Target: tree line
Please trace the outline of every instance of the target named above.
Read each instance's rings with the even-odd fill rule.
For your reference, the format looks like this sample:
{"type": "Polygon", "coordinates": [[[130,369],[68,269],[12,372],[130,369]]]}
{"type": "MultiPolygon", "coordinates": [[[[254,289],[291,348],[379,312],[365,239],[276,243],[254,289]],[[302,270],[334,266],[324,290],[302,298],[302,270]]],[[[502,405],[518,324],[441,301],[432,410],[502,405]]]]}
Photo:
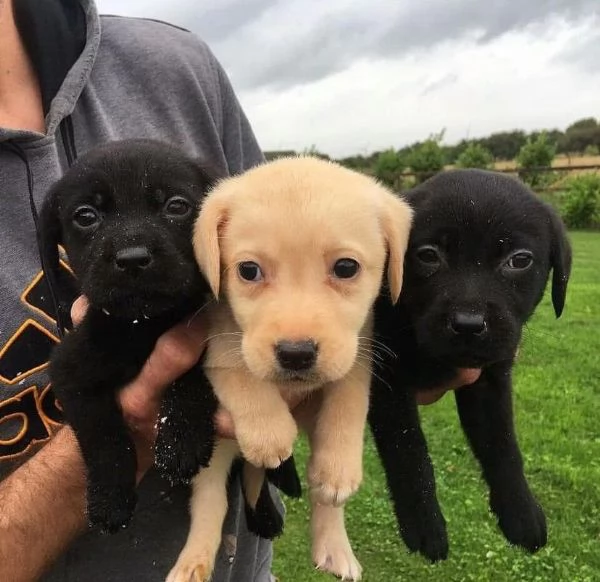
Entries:
{"type": "MultiPolygon", "coordinates": [[[[493,161],[508,160],[513,160],[518,157],[520,151],[527,143],[536,141],[541,135],[545,135],[554,148],[555,154],[579,154],[598,155],[600,148],[600,124],[596,118],[590,117],[578,120],[567,127],[565,131],[555,129],[534,131],[529,133],[522,130],[514,130],[494,133],[486,137],[471,139],[464,139],[453,145],[446,145],[442,143],[443,137],[443,131],[436,135],[430,136],[427,140],[410,144],[399,149],[389,148],[387,156],[391,157],[389,152],[394,151],[396,156],[402,161],[405,168],[412,169],[415,173],[420,170],[410,167],[416,151],[430,150],[428,155],[439,154],[433,144],[437,144],[446,165],[456,163],[464,152],[475,145],[479,146],[477,150],[488,152],[493,161]]],[[[349,167],[362,170],[374,167],[383,152],[378,151],[366,156],[360,155],[350,156],[337,161],[349,167]]]]}

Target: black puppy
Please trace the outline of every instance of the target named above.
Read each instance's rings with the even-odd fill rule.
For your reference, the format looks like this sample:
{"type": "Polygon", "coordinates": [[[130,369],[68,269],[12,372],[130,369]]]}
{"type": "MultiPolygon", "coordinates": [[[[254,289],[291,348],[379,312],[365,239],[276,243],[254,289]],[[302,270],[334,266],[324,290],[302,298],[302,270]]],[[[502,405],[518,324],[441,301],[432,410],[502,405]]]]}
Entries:
{"type": "Polygon", "coordinates": [[[443,171],[405,195],[416,213],[405,261],[405,275],[400,303],[394,308],[384,299],[376,305],[375,333],[398,357],[381,356],[387,360],[374,378],[369,421],[384,468],[401,535],[410,550],[419,552],[433,561],[447,558],[448,546],[445,521],[436,497],[434,475],[419,421],[415,391],[434,388],[454,378],[457,368],[483,368],[478,382],[455,393],[461,424],[490,489],[490,505],[507,540],[532,552],[547,544],[545,515],[528,486],[513,424],[511,372],[522,329],[542,297],[552,269],[552,302],[558,318],[563,309],[571,264],[571,250],[562,223],[554,211],[517,180],[497,173],[473,170],[443,171]]]}
{"type": "MultiPolygon", "coordinates": [[[[58,345],[52,354],[49,371],[53,389],[79,442],[88,471],[88,511],[90,524],[112,533],[129,521],[135,505],[136,452],[114,394],[137,375],[162,333],[201,307],[209,291],[193,256],[191,234],[199,202],[214,180],[199,164],[174,147],[150,140],[129,140],[106,144],[87,153],[51,188],[40,215],[40,243],[43,266],[51,283],[60,279],[58,244],[64,246],[82,293],[89,299],[89,308],[81,324],[58,345]]],[[[165,396],[156,446],[156,463],[174,482],[187,480],[209,462],[214,442],[213,417],[217,403],[199,363],[172,385],[165,396]]]]}

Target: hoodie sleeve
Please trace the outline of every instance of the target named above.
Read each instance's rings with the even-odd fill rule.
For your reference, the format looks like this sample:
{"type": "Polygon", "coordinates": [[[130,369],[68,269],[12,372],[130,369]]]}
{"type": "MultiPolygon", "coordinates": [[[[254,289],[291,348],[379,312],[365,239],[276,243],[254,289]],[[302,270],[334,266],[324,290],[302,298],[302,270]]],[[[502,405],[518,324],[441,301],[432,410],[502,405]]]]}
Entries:
{"type": "Polygon", "coordinates": [[[234,175],[264,162],[264,157],[248,120],[235,94],[230,81],[222,66],[215,57],[214,61],[218,76],[221,95],[222,117],[222,143],[230,174],[234,175]]]}

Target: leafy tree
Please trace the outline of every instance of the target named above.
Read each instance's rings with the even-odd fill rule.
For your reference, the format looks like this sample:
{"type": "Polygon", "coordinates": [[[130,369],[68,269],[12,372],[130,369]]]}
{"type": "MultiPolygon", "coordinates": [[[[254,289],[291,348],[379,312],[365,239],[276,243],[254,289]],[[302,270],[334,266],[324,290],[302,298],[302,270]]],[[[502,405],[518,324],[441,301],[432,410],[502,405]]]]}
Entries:
{"type": "Polygon", "coordinates": [[[459,156],[456,162],[457,167],[462,168],[471,168],[488,169],[493,166],[493,156],[485,147],[477,143],[471,142],[459,156]]]}
{"type": "Polygon", "coordinates": [[[558,141],[558,150],[562,153],[584,153],[587,147],[594,146],[600,147],[600,126],[595,118],[590,118],[581,119],[571,124],[566,130],[562,136],[558,141]]]}
{"type": "Polygon", "coordinates": [[[537,168],[548,167],[552,164],[556,151],[556,145],[550,142],[546,132],[541,132],[536,138],[530,137],[520,151],[517,157],[517,164],[520,169],[519,176],[523,181],[533,188],[540,186],[544,180],[542,173],[534,170],[537,168]]]}
{"type": "Polygon", "coordinates": [[[390,149],[380,152],[374,163],[373,174],[382,182],[392,188],[399,188],[399,176],[404,169],[405,165],[396,151],[392,147],[390,149]]]}
{"type": "Polygon", "coordinates": [[[317,157],[325,160],[329,160],[331,159],[329,155],[323,153],[318,151],[315,145],[314,144],[309,147],[310,148],[305,148],[302,153],[303,155],[317,157]]]}
{"type": "Polygon", "coordinates": [[[598,121],[592,117],[587,118],[583,118],[574,122],[566,129],[565,133],[569,133],[574,131],[594,129],[599,127],[598,121]]]}
{"type": "Polygon", "coordinates": [[[521,130],[516,130],[512,131],[494,133],[487,137],[477,140],[481,145],[490,151],[494,159],[505,160],[513,160],[518,154],[521,148],[527,142],[527,135],[521,130]]]}
{"type": "Polygon", "coordinates": [[[565,191],[562,198],[561,213],[566,225],[571,228],[587,228],[600,226],[600,175],[595,174],[583,174],[570,179],[566,183],[565,191]]]}
{"type": "Polygon", "coordinates": [[[600,127],[594,128],[584,128],[571,130],[565,133],[564,138],[563,149],[568,152],[583,153],[589,146],[600,146],[600,127]]]}
{"type": "Polygon", "coordinates": [[[340,164],[350,169],[361,171],[365,171],[369,166],[368,159],[361,155],[347,157],[337,160],[340,164]]]}
{"type": "Polygon", "coordinates": [[[439,134],[435,134],[431,136],[424,142],[415,146],[409,154],[407,159],[408,165],[412,171],[416,174],[416,182],[420,183],[443,169],[445,164],[444,154],[441,144],[446,130],[442,130],[439,134]]]}

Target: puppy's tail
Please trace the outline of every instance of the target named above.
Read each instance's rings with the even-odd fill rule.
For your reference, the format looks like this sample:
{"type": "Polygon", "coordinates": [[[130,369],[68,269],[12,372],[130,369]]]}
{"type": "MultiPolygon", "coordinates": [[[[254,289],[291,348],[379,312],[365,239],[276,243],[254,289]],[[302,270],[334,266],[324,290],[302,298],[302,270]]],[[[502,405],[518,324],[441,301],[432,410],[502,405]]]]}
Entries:
{"type": "Polygon", "coordinates": [[[273,500],[269,486],[269,481],[279,488],[283,492],[293,497],[299,497],[301,493],[301,487],[293,457],[289,458],[278,469],[270,470],[255,467],[245,461],[242,470],[242,485],[245,501],[245,509],[247,524],[250,531],[263,538],[272,539],[280,535],[283,531],[284,521],[283,516],[273,500]]]}

